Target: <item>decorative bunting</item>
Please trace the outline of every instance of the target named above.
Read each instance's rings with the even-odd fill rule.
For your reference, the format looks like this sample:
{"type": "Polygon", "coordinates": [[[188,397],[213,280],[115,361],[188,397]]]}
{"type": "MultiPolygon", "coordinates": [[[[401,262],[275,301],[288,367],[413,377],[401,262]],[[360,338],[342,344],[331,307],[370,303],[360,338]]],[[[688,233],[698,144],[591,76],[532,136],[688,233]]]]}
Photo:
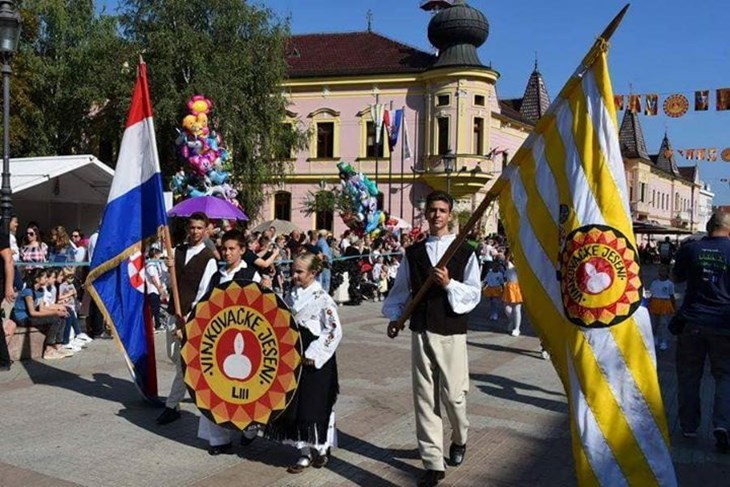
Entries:
{"type": "Polygon", "coordinates": [[[716,110],[721,111],[730,110],[730,88],[725,88],[721,89],[716,89],[716,110]]]}
{"type": "Polygon", "coordinates": [[[656,116],[658,107],[658,94],[646,94],[645,97],[645,107],[644,114],[648,116],[656,116]]]}
{"type": "Polygon", "coordinates": [[[625,96],[623,95],[614,95],[614,103],[617,111],[623,111],[625,107],[624,102],[625,104],[625,96]]]}
{"type": "Polygon", "coordinates": [[[689,107],[689,102],[685,96],[681,94],[673,94],[667,98],[664,102],[663,107],[664,113],[668,116],[673,118],[677,118],[685,115],[689,107]]]}
{"type": "Polygon", "coordinates": [[[629,95],[629,110],[634,113],[641,113],[641,100],[640,95],[635,95],[631,94],[633,95],[629,95]]]}
{"type": "Polygon", "coordinates": [[[694,111],[707,111],[709,107],[709,90],[700,90],[695,92],[695,102],[694,111]]]}
{"type": "Polygon", "coordinates": [[[694,149],[688,149],[686,150],[685,151],[685,155],[686,159],[690,160],[694,159],[694,149]]]}
{"type": "Polygon", "coordinates": [[[698,160],[704,160],[705,158],[706,151],[703,147],[702,149],[696,149],[695,152],[695,159],[698,160]]]}
{"type": "Polygon", "coordinates": [[[709,162],[713,162],[717,161],[717,148],[708,148],[707,151],[707,159],[709,162]]]}
{"type": "Polygon", "coordinates": [[[730,148],[726,148],[722,151],[721,155],[721,159],[726,162],[730,162],[730,148]]]}

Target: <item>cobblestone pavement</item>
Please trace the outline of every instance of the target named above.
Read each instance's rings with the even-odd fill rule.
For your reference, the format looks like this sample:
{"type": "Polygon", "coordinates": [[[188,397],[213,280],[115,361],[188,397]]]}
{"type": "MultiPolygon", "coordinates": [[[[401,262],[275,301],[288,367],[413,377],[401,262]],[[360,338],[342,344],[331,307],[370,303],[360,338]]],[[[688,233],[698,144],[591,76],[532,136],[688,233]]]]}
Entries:
{"type": "MultiPolygon", "coordinates": [[[[0,487],[81,485],[88,486],[399,486],[412,485],[421,468],[415,444],[414,420],[411,400],[408,332],[394,341],[385,338],[385,319],[379,315],[380,303],[365,303],[358,307],[340,307],[345,336],[338,354],[341,391],[337,405],[339,444],[328,467],[295,475],[287,474],[284,467],[296,459],[295,450],[261,439],[246,447],[236,447],[235,454],[211,457],[196,436],[198,411],[190,401],[183,403],[181,420],[162,428],[154,423],[160,411],[140,401],[118,350],[111,340],[97,340],[77,356],[60,361],[16,363],[10,372],[0,374],[0,439],[0,487]]],[[[483,304],[472,316],[468,340],[471,380],[468,409],[471,426],[466,461],[461,467],[448,469],[444,485],[473,486],[575,486],[565,396],[550,363],[540,357],[539,341],[532,336],[512,337],[504,332],[504,322],[489,324],[483,304]]],[[[721,485],[730,473],[730,455],[715,454],[707,411],[698,440],[682,439],[676,419],[676,390],[672,351],[659,355],[659,369],[673,436],[673,454],[682,486],[721,485]]],[[[167,394],[174,370],[164,353],[164,336],[157,335],[160,393],[167,394]]],[[[711,409],[712,382],[708,379],[703,386],[705,410],[711,409]]]]}

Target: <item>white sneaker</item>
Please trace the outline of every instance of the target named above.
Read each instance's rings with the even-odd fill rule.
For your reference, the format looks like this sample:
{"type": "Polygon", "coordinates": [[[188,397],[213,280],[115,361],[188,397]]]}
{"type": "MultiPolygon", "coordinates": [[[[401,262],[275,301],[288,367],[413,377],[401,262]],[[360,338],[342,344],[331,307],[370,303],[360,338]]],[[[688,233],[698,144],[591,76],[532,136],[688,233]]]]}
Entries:
{"type": "Polygon", "coordinates": [[[63,351],[64,350],[69,350],[72,352],[78,352],[82,350],[82,348],[72,342],[70,342],[67,344],[62,346],[63,351]]]}
{"type": "Polygon", "coordinates": [[[78,335],[77,335],[76,339],[87,343],[93,341],[93,339],[87,335],[88,334],[82,332],[78,335]]]}
{"type": "Polygon", "coordinates": [[[56,354],[60,355],[62,359],[63,358],[71,357],[75,354],[72,350],[62,347],[58,349],[55,349],[56,354]]]}
{"type": "Polygon", "coordinates": [[[511,333],[511,334],[513,337],[517,337],[520,336],[520,330],[518,329],[513,329],[511,333]]]}
{"type": "Polygon", "coordinates": [[[83,349],[87,348],[86,342],[77,337],[70,341],[72,344],[83,349]]]}

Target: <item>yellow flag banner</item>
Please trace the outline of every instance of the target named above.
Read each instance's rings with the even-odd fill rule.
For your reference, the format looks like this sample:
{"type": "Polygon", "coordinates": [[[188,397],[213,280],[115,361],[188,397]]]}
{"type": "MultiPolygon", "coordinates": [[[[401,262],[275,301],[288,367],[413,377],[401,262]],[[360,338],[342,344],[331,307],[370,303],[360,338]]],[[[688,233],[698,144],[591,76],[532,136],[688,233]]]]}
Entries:
{"type": "Polygon", "coordinates": [[[502,218],[531,320],[548,350],[568,396],[577,478],[580,486],[677,486],[669,449],[669,433],[659,387],[650,318],[647,309],[641,306],[643,291],[629,207],[625,175],[619,143],[615,101],[610,80],[607,59],[608,44],[601,37],[518,152],[502,177],[508,181],[499,198],[502,218]]]}

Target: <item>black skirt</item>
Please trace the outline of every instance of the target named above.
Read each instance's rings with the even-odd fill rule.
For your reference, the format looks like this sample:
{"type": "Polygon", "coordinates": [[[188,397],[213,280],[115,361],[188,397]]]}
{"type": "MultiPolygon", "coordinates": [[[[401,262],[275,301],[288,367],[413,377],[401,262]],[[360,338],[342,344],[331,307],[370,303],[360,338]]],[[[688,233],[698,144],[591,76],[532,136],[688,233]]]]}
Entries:
{"type": "MultiPolygon", "coordinates": [[[[330,416],[339,392],[338,375],[336,360],[335,354],[319,370],[313,366],[302,366],[298,387],[289,405],[266,429],[266,436],[277,441],[289,440],[294,441],[302,441],[312,444],[322,444],[326,442],[330,416]]],[[[305,328],[299,328],[304,350],[317,338],[305,328]]]]}

